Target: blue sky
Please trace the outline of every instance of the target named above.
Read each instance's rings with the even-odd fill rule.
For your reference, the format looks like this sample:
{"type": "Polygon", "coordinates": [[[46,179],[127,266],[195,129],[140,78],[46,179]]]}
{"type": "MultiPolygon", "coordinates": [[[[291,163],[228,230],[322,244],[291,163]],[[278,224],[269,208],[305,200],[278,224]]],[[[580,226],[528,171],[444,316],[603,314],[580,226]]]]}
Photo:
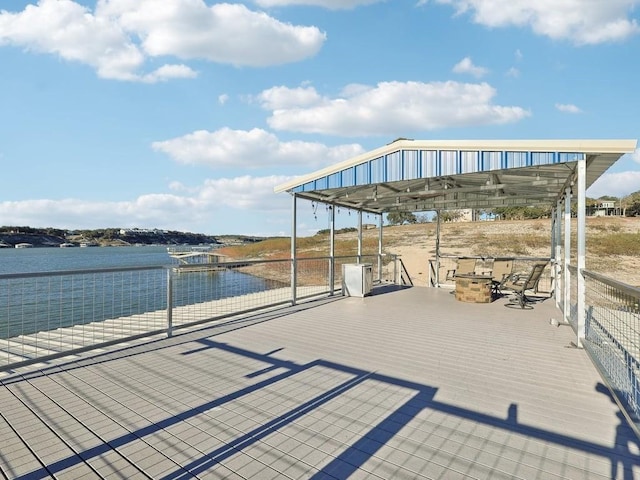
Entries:
{"type": "MultiPolygon", "coordinates": [[[[0,20],[0,224],[81,229],[116,227],[156,228],[214,234],[278,235],[290,233],[290,196],[272,193],[274,185],[383,145],[399,137],[422,139],[477,139],[640,138],[639,54],[640,50],[640,0],[561,0],[533,2],[529,0],[262,0],[222,3],[199,0],[56,0],[2,1],[0,20]]],[[[640,189],[640,151],[622,158],[586,194],[623,196],[640,189]]],[[[327,227],[326,215],[302,204],[301,234],[327,227]]]]}

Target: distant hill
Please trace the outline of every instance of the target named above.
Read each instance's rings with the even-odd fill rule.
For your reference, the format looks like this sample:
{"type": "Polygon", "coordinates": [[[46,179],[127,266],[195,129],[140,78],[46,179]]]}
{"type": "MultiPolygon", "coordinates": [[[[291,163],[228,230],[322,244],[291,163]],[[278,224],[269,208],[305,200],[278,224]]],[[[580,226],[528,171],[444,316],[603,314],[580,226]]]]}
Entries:
{"type": "Polygon", "coordinates": [[[0,247],[13,247],[17,244],[28,243],[36,247],[58,247],[65,242],[77,245],[84,243],[101,246],[152,245],[241,245],[255,242],[265,239],[260,237],[237,235],[228,235],[216,236],[185,232],[157,230],[127,229],[108,229],[73,231],[68,231],[56,229],[39,229],[28,227],[0,227],[0,247]]]}

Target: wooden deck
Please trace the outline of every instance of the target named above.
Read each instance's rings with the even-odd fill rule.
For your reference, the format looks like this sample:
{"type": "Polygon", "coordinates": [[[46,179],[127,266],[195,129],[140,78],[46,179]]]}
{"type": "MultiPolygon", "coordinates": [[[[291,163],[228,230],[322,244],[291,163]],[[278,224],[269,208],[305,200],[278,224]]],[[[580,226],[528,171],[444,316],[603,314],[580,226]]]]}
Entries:
{"type": "Polygon", "coordinates": [[[412,288],[393,291],[378,290],[367,298],[332,298],[250,316],[222,321],[201,329],[59,361],[6,375],[0,379],[0,470],[7,478],[249,478],[514,479],[640,479],[640,451],[637,440],[613,403],[585,352],[572,347],[573,333],[569,327],[552,327],[548,320],[559,315],[550,299],[529,310],[505,308],[503,299],[489,304],[461,304],[445,289],[412,288]]]}

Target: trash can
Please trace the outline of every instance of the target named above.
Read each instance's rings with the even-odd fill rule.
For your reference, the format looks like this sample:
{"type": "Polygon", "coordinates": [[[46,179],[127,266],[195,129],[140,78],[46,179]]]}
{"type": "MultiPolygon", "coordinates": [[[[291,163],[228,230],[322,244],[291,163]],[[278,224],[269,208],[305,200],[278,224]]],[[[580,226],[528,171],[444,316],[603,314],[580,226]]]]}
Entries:
{"type": "Polygon", "coordinates": [[[363,297],[371,293],[373,279],[372,264],[363,264],[342,264],[342,292],[343,296],[363,297]]]}

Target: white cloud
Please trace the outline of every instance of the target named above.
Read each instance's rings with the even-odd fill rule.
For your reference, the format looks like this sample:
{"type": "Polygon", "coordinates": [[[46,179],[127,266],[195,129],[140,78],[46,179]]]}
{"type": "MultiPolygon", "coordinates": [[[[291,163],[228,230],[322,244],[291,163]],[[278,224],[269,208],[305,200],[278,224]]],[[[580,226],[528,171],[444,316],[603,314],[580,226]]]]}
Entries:
{"type": "Polygon", "coordinates": [[[480,78],[484,76],[490,71],[486,68],[474,65],[470,57],[465,57],[453,67],[453,73],[469,74],[477,78],[480,78]]]}
{"type": "MultiPolygon", "coordinates": [[[[291,95],[287,100],[287,88],[279,87],[279,108],[273,110],[268,122],[273,129],[350,136],[373,135],[402,135],[409,132],[433,130],[443,128],[476,125],[504,124],[518,121],[529,116],[530,112],[520,107],[495,105],[490,102],[496,94],[495,89],[486,83],[474,84],[448,81],[427,83],[415,82],[384,82],[372,87],[359,85],[355,88],[346,87],[343,93],[349,93],[336,98],[322,97],[308,92],[304,102],[296,105],[295,101],[299,96],[299,89],[290,89],[291,95]],[[310,104],[306,99],[315,98],[315,104],[310,104]]],[[[272,102],[265,101],[264,107],[274,106],[272,102]]]]}
{"type": "Polygon", "coordinates": [[[28,50],[44,53],[56,54],[64,59],[88,64],[95,68],[101,77],[123,80],[136,80],[135,72],[144,63],[144,55],[117,24],[106,19],[93,16],[86,8],[70,0],[41,0],[37,5],[27,5],[23,11],[16,14],[0,10],[0,45],[10,45],[21,46],[28,50]]]}
{"type": "Polygon", "coordinates": [[[315,27],[296,26],[281,22],[265,13],[252,11],[240,4],[220,3],[208,6],[201,0],[112,0],[101,0],[95,12],[115,19],[126,30],[142,38],[141,47],[150,56],[175,56],[182,59],[199,58],[221,63],[258,67],[282,64],[301,60],[314,55],[318,52],[325,40],[325,34],[315,27]]]}
{"type": "Polygon", "coordinates": [[[193,78],[197,77],[197,73],[189,67],[184,65],[165,65],[150,73],[141,77],[141,81],[148,83],[155,83],[161,81],[165,81],[176,78],[193,78]]]}
{"type": "Polygon", "coordinates": [[[636,149],[630,156],[633,161],[640,164],[640,148],[638,149],[636,149]]]}
{"type": "Polygon", "coordinates": [[[520,70],[514,67],[511,67],[506,73],[506,74],[508,77],[517,78],[520,76],[520,70]]]}
{"type": "Polygon", "coordinates": [[[586,192],[587,196],[594,198],[598,198],[605,195],[614,196],[620,198],[640,190],[640,171],[625,171],[627,172],[610,173],[606,173],[599,177],[586,192]]]}
{"type": "Polygon", "coordinates": [[[274,194],[274,187],[291,179],[293,177],[277,176],[257,177],[243,176],[234,178],[211,179],[206,181],[199,192],[199,198],[209,204],[215,204],[242,210],[257,210],[261,212],[275,208],[288,209],[290,205],[287,195],[274,194]]]}
{"type": "Polygon", "coordinates": [[[265,90],[258,95],[255,99],[266,109],[271,110],[288,109],[286,108],[309,106],[317,104],[323,100],[313,87],[306,87],[290,88],[283,86],[278,86],[265,90]]]}
{"type": "Polygon", "coordinates": [[[576,114],[583,113],[581,109],[575,105],[571,104],[563,104],[555,103],[555,108],[560,111],[566,113],[576,114]]]}
{"type": "Polygon", "coordinates": [[[99,0],[94,11],[71,0],[40,0],[36,5],[27,5],[23,11],[16,13],[0,10],[0,46],[18,46],[30,51],[57,55],[65,60],[82,63],[93,67],[101,78],[151,83],[176,78],[193,78],[197,73],[182,63],[164,65],[150,73],[143,73],[145,63],[154,57],[176,57],[183,60],[200,59],[229,64],[259,67],[298,61],[316,55],[327,37],[315,27],[297,26],[281,22],[261,12],[252,11],[242,5],[222,3],[209,7],[201,0],[99,0]]]}
{"type": "Polygon", "coordinates": [[[636,19],[629,18],[633,8],[638,4],[638,0],[608,0],[604,1],[592,0],[550,0],[528,1],[500,0],[435,0],[439,3],[452,5],[459,14],[472,13],[474,22],[490,27],[528,26],[537,34],[554,39],[568,40],[576,44],[595,44],[622,40],[640,32],[636,19]]]}
{"type": "Polygon", "coordinates": [[[220,96],[219,94],[218,100],[219,104],[223,105],[226,104],[229,99],[229,95],[225,94],[221,94],[220,96]]]}
{"type": "Polygon", "coordinates": [[[244,177],[206,180],[202,185],[191,187],[173,185],[174,190],[184,191],[184,194],[144,194],[132,201],[106,202],[84,201],[80,199],[8,201],[0,202],[0,214],[5,225],[24,225],[76,229],[90,229],[112,227],[166,228],[171,230],[218,233],[227,233],[225,224],[219,221],[224,216],[251,215],[253,211],[264,217],[264,212],[283,213],[291,209],[288,195],[273,193],[274,186],[292,179],[288,176],[244,177]],[[217,231],[211,232],[213,218],[218,220],[213,224],[217,231]]]}
{"type": "Polygon", "coordinates": [[[176,161],[186,164],[204,164],[214,167],[253,168],[272,167],[276,165],[303,165],[307,168],[314,168],[329,165],[363,153],[364,149],[358,143],[331,147],[318,143],[298,141],[282,142],[273,134],[261,129],[256,128],[249,131],[224,128],[213,132],[202,130],[169,140],[154,142],[152,148],[168,155],[176,161]]]}
{"type": "Polygon", "coordinates": [[[333,10],[344,9],[351,9],[363,5],[368,5],[381,2],[385,0],[255,0],[255,3],[260,6],[265,8],[283,6],[295,6],[300,5],[317,6],[333,10]]]}

